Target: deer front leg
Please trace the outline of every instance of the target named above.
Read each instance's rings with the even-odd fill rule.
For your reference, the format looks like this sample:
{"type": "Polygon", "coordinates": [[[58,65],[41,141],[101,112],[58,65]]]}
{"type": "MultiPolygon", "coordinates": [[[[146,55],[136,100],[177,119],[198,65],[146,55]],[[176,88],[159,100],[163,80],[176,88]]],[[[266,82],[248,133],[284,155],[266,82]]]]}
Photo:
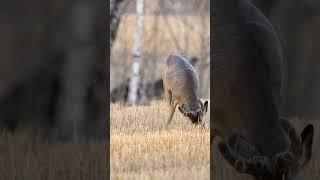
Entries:
{"type": "Polygon", "coordinates": [[[170,123],[172,119],[176,108],[178,104],[178,103],[179,102],[175,101],[171,104],[170,109],[171,107],[170,112],[167,123],[166,124],[166,129],[170,123]]]}
{"type": "Polygon", "coordinates": [[[204,129],[205,129],[205,123],[203,121],[201,124],[201,128],[204,129]]]}

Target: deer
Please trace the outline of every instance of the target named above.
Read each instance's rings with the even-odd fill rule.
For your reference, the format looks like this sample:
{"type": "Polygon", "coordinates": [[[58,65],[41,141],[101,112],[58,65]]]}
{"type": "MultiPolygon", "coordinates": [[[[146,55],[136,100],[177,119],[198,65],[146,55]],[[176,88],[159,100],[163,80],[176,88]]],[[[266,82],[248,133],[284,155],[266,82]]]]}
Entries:
{"type": "MultiPolygon", "coordinates": [[[[161,99],[163,96],[164,92],[163,87],[163,83],[162,78],[159,78],[154,81],[150,81],[145,83],[145,84],[140,83],[138,89],[138,99],[141,101],[143,95],[145,95],[148,100],[157,99],[161,99]]],[[[124,102],[126,101],[128,97],[129,85],[130,79],[128,78],[118,86],[112,90],[110,94],[110,98],[111,102],[115,102],[120,101],[124,102]]],[[[198,61],[199,61],[198,57],[194,56],[190,58],[190,64],[194,67],[196,67],[198,61]]]]}
{"type": "Polygon", "coordinates": [[[186,117],[195,125],[200,124],[204,125],[202,121],[203,116],[207,113],[208,107],[208,101],[202,102],[199,97],[199,84],[198,75],[194,67],[189,62],[186,57],[179,55],[169,55],[166,61],[164,70],[162,74],[162,78],[165,96],[165,100],[166,99],[170,106],[170,111],[166,125],[166,129],[171,121],[173,117],[176,107],[178,106],[179,111],[186,117]]]}
{"type": "Polygon", "coordinates": [[[312,124],[307,125],[299,136],[297,131],[287,118],[280,116],[281,90],[283,82],[283,75],[284,63],[281,44],[274,28],[266,17],[248,0],[214,0],[213,5],[213,32],[213,61],[212,65],[213,79],[213,118],[210,120],[213,132],[210,137],[211,141],[218,139],[218,149],[223,158],[230,165],[239,173],[248,174],[257,180],[291,180],[296,179],[301,171],[311,159],[314,128],[312,124]]]}

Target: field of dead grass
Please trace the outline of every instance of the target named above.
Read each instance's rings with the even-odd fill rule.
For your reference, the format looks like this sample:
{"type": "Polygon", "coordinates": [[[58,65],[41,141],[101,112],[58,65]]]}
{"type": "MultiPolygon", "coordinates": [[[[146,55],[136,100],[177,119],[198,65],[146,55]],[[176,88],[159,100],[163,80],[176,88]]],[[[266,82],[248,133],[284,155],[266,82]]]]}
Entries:
{"type": "Polygon", "coordinates": [[[140,106],[128,107],[118,104],[111,104],[110,115],[110,131],[111,136],[110,147],[110,167],[111,179],[115,180],[126,179],[203,179],[209,179],[210,175],[210,163],[209,126],[209,117],[210,111],[205,117],[206,126],[203,130],[199,127],[195,127],[177,110],[172,121],[171,125],[168,129],[164,129],[169,108],[167,106],[165,101],[154,101],[148,106],[140,106]]]}

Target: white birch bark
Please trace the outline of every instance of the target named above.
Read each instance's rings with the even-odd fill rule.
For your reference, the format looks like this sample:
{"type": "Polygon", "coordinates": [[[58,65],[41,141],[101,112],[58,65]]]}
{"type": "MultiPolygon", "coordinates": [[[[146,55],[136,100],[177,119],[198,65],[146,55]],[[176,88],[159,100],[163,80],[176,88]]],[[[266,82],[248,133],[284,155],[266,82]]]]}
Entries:
{"type": "Polygon", "coordinates": [[[143,27],[143,16],[144,0],[136,0],[136,7],[137,17],[136,21],[135,40],[132,55],[132,73],[130,82],[129,87],[129,94],[127,102],[132,105],[136,104],[137,98],[137,94],[140,77],[139,74],[140,70],[141,54],[140,50],[141,48],[141,39],[143,27]]]}

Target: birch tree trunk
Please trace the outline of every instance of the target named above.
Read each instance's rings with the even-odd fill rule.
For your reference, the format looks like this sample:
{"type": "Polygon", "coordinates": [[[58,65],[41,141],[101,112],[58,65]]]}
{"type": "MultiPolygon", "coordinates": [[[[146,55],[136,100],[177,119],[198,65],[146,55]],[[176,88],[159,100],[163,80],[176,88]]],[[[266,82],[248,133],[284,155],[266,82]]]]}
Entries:
{"type": "Polygon", "coordinates": [[[136,104],[139,81],[140,77],[139,74],[140,70],[141,54],[140,50],[141,48],[141,39],[143,27],[143,13],[144,1],[142,0],[136,0],[136,7],[137,17],[136,24],[135,37],[135,41],[132,54],[132,61],[133,59],[132,68],[132,73],[130,82],[129,87],[129,94],[128,98],[127,103],[132,105],[136,104]]]}

